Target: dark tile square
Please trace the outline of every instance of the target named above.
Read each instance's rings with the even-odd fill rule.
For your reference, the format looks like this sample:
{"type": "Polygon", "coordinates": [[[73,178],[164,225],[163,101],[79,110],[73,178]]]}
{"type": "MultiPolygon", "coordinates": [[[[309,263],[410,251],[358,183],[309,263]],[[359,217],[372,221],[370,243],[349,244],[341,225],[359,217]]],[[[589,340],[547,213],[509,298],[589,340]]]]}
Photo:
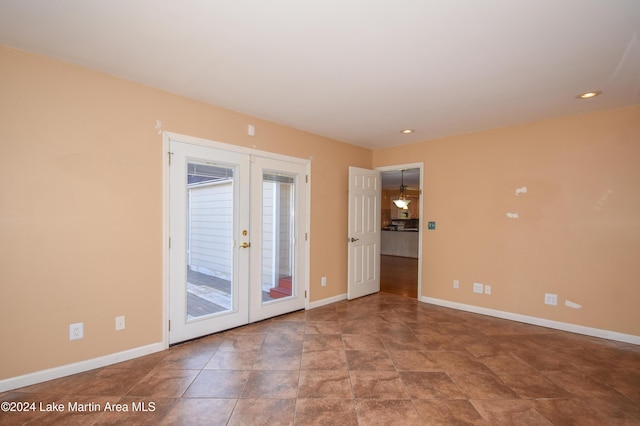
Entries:
{"type": "Polygon", "coordinates": [[[222,370],[202,370],[183,395],[186,397],[220,398],[239,398],[249,378],[250,371],[222,370]]]}
{"type": "Polygon", "coordinates": [[[239,399],[237,403],[228,424],[230,426],[244,426],[248,425],[255,426],[286,426],[294,424],[294,420],[296,399],[239,399]]]}
{"type": "Polygon", "coordinates": [[[312,426],[336,425],[345,426],[358,426],[358,419],[353,399],[311,399],[299,398],[296,402],[296,406],[295,423],[299,425],[312,426]]]}
{"type": "Polygon", "coordinates": [[[299,371],[259,370],[253,370],[242,393],[242,398],[260,399],[265,398],[294,399],[297,397],[297,392],[299,376],[299,371]]]}
{"type": "Polygon", "coordinates": [[[353,394],[350,377],[348,371],[335,371],[309,370],[300,372],[298,391],[298,398],[317,398],[340,399],[346,399],[353,398],[353,394]]]}
{"type": "Polygon", "coordinates": [[[302,354],[302,361],[300,367],[301,370],[347,370],[347,365],[345,351],[341,350],[320,350],[316,351],[307,351],[302,354]]]}
{"type": "Polygon", "coordinates": [[[357,400],[356,403],[358,415],[358,424],[362,426],[371,425],[404,425],[402,426],[422,425],[421,419],[411,401],[405,400],[357,400]]]}
{"type": "Polygon", "coordinates": [[[409,395],[406,390],[397,372],[393,371],[351,371],[350,374],[353,392],[356,399],[368,398],[371,399],[409,399],[409,395]]]}
{"type": "Polygon", "coordinates": [[[349,370],[362,370],[366,371],[387,370],[395,371],[395,367],[389,355],[386,351],[356,351],[348,350],[350,351],[345,351],[349,370]]]}

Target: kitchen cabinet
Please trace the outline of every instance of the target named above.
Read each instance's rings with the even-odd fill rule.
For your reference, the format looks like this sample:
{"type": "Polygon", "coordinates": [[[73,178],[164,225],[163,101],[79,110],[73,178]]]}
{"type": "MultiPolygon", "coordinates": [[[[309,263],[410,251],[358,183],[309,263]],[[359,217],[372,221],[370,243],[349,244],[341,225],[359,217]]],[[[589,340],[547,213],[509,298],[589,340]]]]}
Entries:
{"type": "Polygon", "coordinates": [[[387,255],[405,257],[418,258],[419,233],[415,231],[396,231],[382,230],[381,239],[381,255],[387,255]]]}

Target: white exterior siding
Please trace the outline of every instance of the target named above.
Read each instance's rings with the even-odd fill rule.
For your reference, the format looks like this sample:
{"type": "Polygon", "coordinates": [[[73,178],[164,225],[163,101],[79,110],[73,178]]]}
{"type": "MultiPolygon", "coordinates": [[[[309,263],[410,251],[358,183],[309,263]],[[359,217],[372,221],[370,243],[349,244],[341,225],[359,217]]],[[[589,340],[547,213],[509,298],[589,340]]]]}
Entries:
{"type": "Polygon", "coordinates": [[[189,199],[190,219],[188,236],[189,264],[194,271],[228,280],[232,279],[232,247],[233,241],[232,237],[233,223],[233,189],[232,180],[206,184],[193,185],[189,189],[189,199]]]}
{"type": "MultiPolygon", "coordinates": [[[[232,261],[233,193],[232,180],[227,181],[203,184],[194,184],[189,187],[189,214],[188,251],[190,268],[194,271],[228,280],[232,278],[232,261]]],[[[267,291],[278,284],[279,277],[291,276],[291,250],[292,228],[290,207],[292,200],[291,185],[267,181],[263,181],[262,195],[262,266],[261,277],[263,290],[267,291]]]]}
{"type": "Polygon", "coordinates": [[[262,287],[264,291],[279,285],[279,278],[291,276],[291,267],[292,261],[291,257],[292,223],[291,215],[292,195],[292,186],[288,184],[282,184],[277,182],[263,181],[262,220],[263,231],[262,236],[262,287]]]}
{"type": "Polygon", "coordinates": [[[274,236],[275,230],[274,215],[274,208],[276,207],[274,203],[274,194],[276,190],[276,183],[273,182],[263,181],[262,214],[262,290],[268,292],[270,288],[274,287],[275,279],[273,271],[275,266],[274,247],[274,236]]]}
{"type": "Polygon", "coordinates": [[[293,251],[291,245],[292,237],[292,218],[291,211],[292,185],[280,185],[280,192],[279,196],[280,202],[280,220],[279,233],[280,237],[279,246],[279,277],[292,276],[291,267],[291,256],[293,251]]]}

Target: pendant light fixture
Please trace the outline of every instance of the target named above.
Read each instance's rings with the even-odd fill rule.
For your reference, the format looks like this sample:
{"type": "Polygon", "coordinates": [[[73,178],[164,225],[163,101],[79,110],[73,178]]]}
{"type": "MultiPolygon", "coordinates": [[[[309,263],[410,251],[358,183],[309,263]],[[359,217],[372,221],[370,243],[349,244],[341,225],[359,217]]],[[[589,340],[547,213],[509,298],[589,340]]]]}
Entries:
{"type": "Polygon", "coordinates": [[[406,210],[408,209],[408,205],[411,201],[406,197],[405,192],[407,187],[404,184],[404,179],[403,181],[404,174],[404,170],[401,170],[402,175],[401,180],[400,193],[399,198],[392,200],[393,202],[398,208],[406,210]]]}

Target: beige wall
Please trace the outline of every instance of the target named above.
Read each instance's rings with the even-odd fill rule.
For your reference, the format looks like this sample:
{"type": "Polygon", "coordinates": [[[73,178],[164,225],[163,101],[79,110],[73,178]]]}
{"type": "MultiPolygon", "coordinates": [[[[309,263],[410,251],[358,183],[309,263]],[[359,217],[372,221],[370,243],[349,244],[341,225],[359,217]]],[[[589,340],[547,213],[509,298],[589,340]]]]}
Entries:
{"type": "Polygon", "coordinates": [[[422,296],[640,336],[640,147],[640,106],[563,118],[375,151],[373,157],[373,167],[424,161],[424,209],[422,223],[432,220],[438,222],[436,231],[425,231],[423,241],[422,296]],[[471,290],[474,281],[492,285],[492,295],[474,294],[471,290]],[[558,307],[544,305],[544,292],[558,293],[558,307]],[[563,305],[566,299],[581,305],[581,310],[563,305]],[[454,279],[460,280],[461,288],[454,291],[452,283],[454,279]],[[525,186],[528,192],[516,196],[516,190],[525,186]],[[519,219],[509,219],[505,213],[518,213],[519,219]]]}
{"type": "Polygon", "coordinates": [[[162,138],[155,126],[159,119],[164,130],[312,160],[310,299],[316,301],[346,293],[347,219],[344,209],[334,207],[347,204],[348,168],[425,162],[425,177],[423,222],[437,220],[437,230],[424,232],[423,296],[442,299],[636,335],[640,335],[640,317],[638,313],[640,265],[640,176],[637,165],[640,154],[640,107],[572,117],[373,152],[250,117],[64,63],[0,46],[0,291],[0,380],[162,341],[162,169],[163,165],[162,138]],[[557,292],[562,304],[566,298],[583,305],[583,309],[544,306],[543,292],[557,292]],[[80,321],[85,323],[85,339],[68,341],[68,324],[80,321]],[[492,296],[472,294],[470,287],[474,280],[492,285],[492,296]],[[127,315],[127,330],[114,331],[114,316],[127,315]],[[246,135],[247,124],[255,124],[257,133],[253,138],[246,135]],[[515,197],[515,190],[527,185],[528,193],[515,197]],[[451,280],[460,279],[461,289],[454,292],[451,280]],[[518,212],[520,219],[507,219],[506,212],[518,212]],[[322,275],[327,277],[327,287],[319,286],[322,275]]]}
{"type": "Polygon", "coordinates": [[[102,74],[94,71],[0,46],[0,242],[0,355],[0,380],[162,341],[163,280],[162,251],[162,169],[163,165],[162,136],[155,127],[159,119],[163,130],[304,158],[312,158],[310,254],[310,300],[314,301],[346,293],[346,211],[328,206],[347,205],[348,166],[371,167],[372,151],[298,131],[102,74]],[[83,321],[85,326],[84,340],[68,341],[68,324],[83,321]],[[126,314],[126,331],[114,331],[114,317],[126,314]],[[256,137],[247,136],[247,124],[256,125],[256,137]],[[320,287],[320,276],[327,276],[327,287],[320,287]]]}

